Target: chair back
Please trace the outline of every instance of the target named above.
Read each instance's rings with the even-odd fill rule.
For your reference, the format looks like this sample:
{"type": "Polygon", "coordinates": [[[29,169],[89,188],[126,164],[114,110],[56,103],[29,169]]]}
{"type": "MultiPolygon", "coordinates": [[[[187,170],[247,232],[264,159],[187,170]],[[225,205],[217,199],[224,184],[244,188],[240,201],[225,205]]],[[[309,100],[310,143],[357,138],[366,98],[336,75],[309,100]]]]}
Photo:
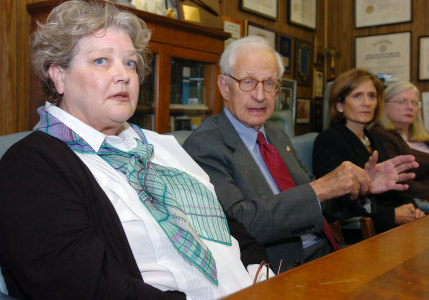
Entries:
{"type": "Polygon", "coordinates": [[[4,154],[12,145],[26,136],[32,132],[33,131],[22,131],[24,132],[20,132],[6,135],[0,136],[0,159],[4,154]]]}
{"type": "MultiPolygon", "coordinates": [[[[12,145],[26,136],[32,132],[33,131],[23,131],[25,132],[21,132],[2,136],[0,136],[0,159],[4,154],[12,145]]],[[[7,299],[14,299],[6,295],[8,294],[8,293],[4,279],[0,271],[0,300],[7,299]]]]}
{"type": "Polygon", "coordinates": [[[285,132],[289,137],[294,137],[295,135],[294,122],[292,116],[292,112],[290,111],[274,111],[269,120],[268,119],[265,123],[278,128],[285,132]]]}
{"type": "Polygon", "coordinates": [[[293,147],[295,148],[298,153],[300,158],[304,164],[307,169],[312,173],[313,173],[312,162],[313,152],[313,148],[314,142],[318,134],[317,132],[311,132],[298,136],[292,137],[291,139],[293,147]]]}

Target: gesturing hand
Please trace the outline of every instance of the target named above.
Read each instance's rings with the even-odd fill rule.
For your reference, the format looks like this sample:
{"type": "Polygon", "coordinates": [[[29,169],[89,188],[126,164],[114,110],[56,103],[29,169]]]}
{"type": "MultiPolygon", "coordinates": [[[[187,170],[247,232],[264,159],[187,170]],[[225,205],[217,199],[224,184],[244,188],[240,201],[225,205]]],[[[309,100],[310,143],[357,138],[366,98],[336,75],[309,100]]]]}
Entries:
{"type": "Polygon", "coordinates": [[[397,182],[401,182],[415,178],[415,173],[401,173],[407,170],[418,167],[418,163],[415,161],[415,157],[411,155],[400,155],[393,158],[377,164],[378,158],[378,152],[374,151],[365,165],[365,168],[371,180],[370,185],[370,193],[375,194],[382,193],[391,190],[403,191],[407,190],[409,186],[406,184],[400,184],[397,182]]]}

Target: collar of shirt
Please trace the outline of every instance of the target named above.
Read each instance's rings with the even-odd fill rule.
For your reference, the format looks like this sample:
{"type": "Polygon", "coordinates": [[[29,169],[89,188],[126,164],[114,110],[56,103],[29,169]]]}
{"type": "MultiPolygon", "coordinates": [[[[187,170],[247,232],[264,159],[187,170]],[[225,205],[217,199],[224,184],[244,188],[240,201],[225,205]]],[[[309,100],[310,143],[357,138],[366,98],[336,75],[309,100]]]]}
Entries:
{"type": "MultiPolygon", "coordinates": [[[[258,131],[256,131],[252,128],[247,127],[240,121],[234,116],[232,114],[227,108],[224,108],[224,111],[227,117],[230,121],[247,148],[253,151],[257,143],[256,144],[257,139],[258,131]]],[[[267,139],[264,126],[262,125],[259,131],[262,132],[266,140],[268,140],[267,139]]]]}
{"type": "Polygon", "coordinates": [[[137,145],[134,139],[139,138],[138,136],[127,122],[123,123],[125,128],[117,137],[116,135],[108,136],[102,133],[68,113],[52,103],[46,102],[45,107],[49,114],[60,120],[82,138],[97,152],[103,143],[105,141],[112,146],[124,151],[128,151],[132,149],[137,145]]]}

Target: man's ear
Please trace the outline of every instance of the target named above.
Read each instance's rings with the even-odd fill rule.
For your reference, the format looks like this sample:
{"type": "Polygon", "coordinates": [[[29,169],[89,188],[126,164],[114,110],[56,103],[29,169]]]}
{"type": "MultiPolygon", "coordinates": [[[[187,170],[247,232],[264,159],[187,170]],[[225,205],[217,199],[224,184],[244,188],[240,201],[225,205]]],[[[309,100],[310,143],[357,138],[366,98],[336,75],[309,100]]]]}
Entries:
{"type": "Polygon", "coordinates": [[[217,81],[219,89],[220,92],[224,100],[228,101],[229,99],[229,92],[228,81],[225,75],[218,75],[218,79],[217,81]]]}
{"type": "Polygon", "coordinates": [[[50,76],[50,77],[52,80],[58,93],[58,94],[62,95],[64,92],[64,79],[65,71],[63,68],[56,64],[51,64],[48,71],[50,76]]]}

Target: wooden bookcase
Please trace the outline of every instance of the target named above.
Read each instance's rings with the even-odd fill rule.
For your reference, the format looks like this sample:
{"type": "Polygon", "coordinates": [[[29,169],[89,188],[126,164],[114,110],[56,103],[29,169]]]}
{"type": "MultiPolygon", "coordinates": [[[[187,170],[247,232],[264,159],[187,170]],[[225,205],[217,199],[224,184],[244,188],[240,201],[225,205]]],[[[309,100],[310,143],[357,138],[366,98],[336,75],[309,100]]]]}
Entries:
{"type": "MultiPolygon", "coordinates": [[[[154,63],[150,81],[150,87],[153,91],[146,93],[142,90],[137,110],[132,120],[136,122],[141,122],[142,126],[161,133],[165,133],[173,129],[169,121],[178,117],[185,118],[189,116],[202,120],[210,115],[218,113],[222,106],[221,98],[216,83],[219,72],[218,62],[224,47],[224,42],[230,35],[218,29],[209,28],[195,24],[161,16],[127,7],[120,7],[132,12],[145,21],[148,26],[152,31],[152,37],[149,46],[154,55],[154,63]],[[172,79],[172,71],[175,65],[183,62],[200,67],[204,85],[202,92],[202,104],[198,105],[187,104],[171,104],[171,94],[172,80],[177,82],[177,78],[172,79]],[[149,99],[144,97],[151,95],[149,99]]],[[[36,109],[44,103],[39,82],[33,73],[30,80],[29,126],[34,126],[38,120],[36,109]]],[[[27,8],[32,20],[32,32],[37,28],[36,20],[44,21],[52,8],[59,4],[59,0],[27,4],[27,8]]]]}

